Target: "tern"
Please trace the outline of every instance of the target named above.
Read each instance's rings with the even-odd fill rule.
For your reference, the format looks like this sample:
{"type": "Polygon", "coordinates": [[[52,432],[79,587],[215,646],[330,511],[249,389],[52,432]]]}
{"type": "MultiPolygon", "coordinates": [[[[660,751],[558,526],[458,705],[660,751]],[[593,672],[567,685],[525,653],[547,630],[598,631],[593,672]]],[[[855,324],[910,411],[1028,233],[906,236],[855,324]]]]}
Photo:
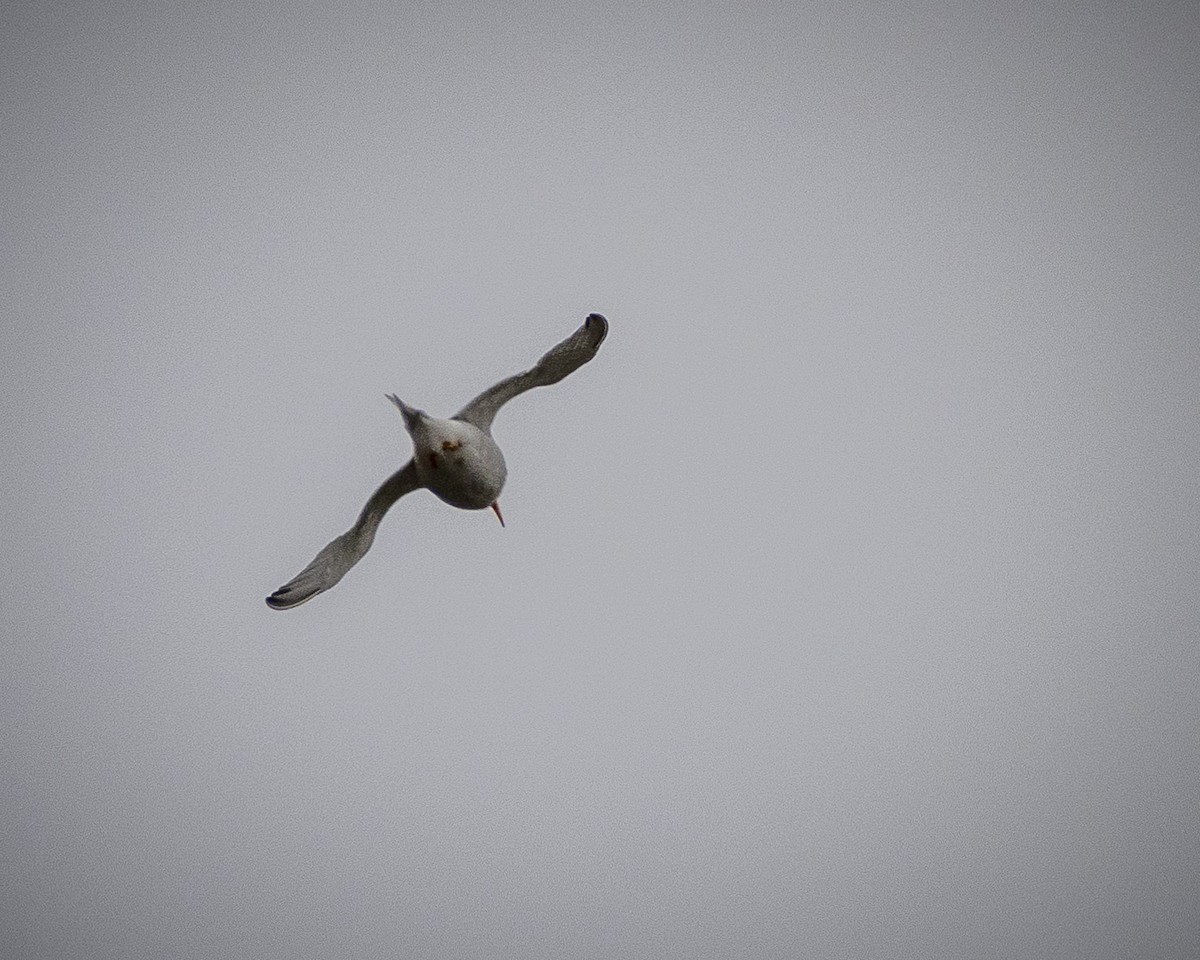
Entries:
{"type": "Polygon", "coordinates": [[[399,409],[413,444],[413,457],[381,485],[370,498],[352,527],[326,545],[300,573],[265,599],[269,607],[279,610],[294,608],[336,585],[370,548],[381,520],[398,498],[424,487],[451,506],[471,510],[492,508],[503,526],[504,522],[498,499],[508,473],[503,455],[491,434],[492,420],[503,405],[526,390],[559,382],[593,358],[609,330],[605,317],[593,312],[575,332],[547,352],[532,369],[506,378],[478,395],[450,419],[438,419],[390,394],[385,396],[399,409]]]}

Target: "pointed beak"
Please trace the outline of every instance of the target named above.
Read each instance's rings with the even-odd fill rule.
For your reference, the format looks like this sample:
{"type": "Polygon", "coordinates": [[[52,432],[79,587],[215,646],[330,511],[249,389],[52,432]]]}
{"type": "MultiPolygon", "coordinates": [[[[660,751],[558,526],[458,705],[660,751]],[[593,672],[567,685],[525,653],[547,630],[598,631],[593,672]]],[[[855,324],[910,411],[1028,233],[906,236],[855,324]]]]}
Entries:
{"type": "Polygon", "coordinates": [[[501,512],[498,500],[491,503],[491,509],[494,511],[500,522],[502,527],[506,526],[501,512]]]}

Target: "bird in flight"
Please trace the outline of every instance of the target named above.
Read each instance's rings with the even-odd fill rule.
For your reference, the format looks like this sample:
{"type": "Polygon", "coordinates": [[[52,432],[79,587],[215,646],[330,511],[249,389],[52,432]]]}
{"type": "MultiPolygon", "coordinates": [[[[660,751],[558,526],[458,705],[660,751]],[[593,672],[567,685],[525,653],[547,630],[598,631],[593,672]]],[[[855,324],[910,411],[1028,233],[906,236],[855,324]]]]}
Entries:
{"type": "Polygon", "coordinates": [[[581,327],[546,353],[532,369],[508,377],[478,395],[450,419],[437,419],[389,394],[388,399],[398,407],[413,444],[413,457],[375,491],[350,529],[327,544],[300,573],[265,599],[269,607],[279,610],[295,607],[334,586],[369,550],[383,516],[400,497],[425,487],[445,502],[463,509],[493,509],[503,526],[498,499],[506,478],[505,458],[490,434],[495,413],[509,400],[530,389],[557,383],[593,358],[609,330],[604,316],[590,313],[581,327]]]}

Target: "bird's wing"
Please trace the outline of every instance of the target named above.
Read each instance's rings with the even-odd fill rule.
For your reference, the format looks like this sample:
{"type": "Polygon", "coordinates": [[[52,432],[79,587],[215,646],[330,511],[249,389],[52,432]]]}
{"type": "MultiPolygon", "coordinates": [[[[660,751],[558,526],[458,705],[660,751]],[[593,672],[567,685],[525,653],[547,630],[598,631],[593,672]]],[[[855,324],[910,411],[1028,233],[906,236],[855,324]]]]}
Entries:
{"type": "Polygon", "coordinates": [[[320,593],[334,586],[367,551],[371,545],[380,522],[387,511],[399,498],[420,487],[414,462],[410,460],[407,464],[386,480],[371,497],[352,528],[328,543],[299,574],[268,597],[265,602],[274,609],[286,609],[300,605],[320,593]]]}
{"type": "Polygon", "coordinates": [[[505,379],[485,391],[468,403],[454,418],[471,423],[485,432],[489,432],[493,419],[501,406],[519,394],[535,387],[550,385],[560,381],[593,358],[608,331],[608,323],[602,315],[593,313],[588,316],[581,327],[546,353],[533,368],[505,379]]]}

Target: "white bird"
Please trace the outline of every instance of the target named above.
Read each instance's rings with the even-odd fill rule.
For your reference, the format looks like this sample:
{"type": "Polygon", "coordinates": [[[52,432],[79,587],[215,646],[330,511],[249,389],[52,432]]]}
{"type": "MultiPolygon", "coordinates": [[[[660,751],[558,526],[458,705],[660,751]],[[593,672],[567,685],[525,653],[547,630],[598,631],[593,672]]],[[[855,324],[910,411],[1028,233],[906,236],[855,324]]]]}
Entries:
{"type": "Polygon", "coordinates": [[[335,585],[369,550],[384,514],[401,497],[424,486],[448,504],[465,509],[492,508],[503,525],[498,499],[506,478],[505,458],[490,434],[493,419],[502,405],[527,390],[556,383],[592,359],[607,334],[608,324],[603,315],[592,313],[577,331],[547,352],[532,369],[504,379],[479,395],[449,419],[437,419],[391,395],[386,396],[399,408],[414,448],[413,458],[376,489],[351,529],[327,544],[299,574],[265,599],[272,609],[288,609],[301,604],[335,585]]]}

